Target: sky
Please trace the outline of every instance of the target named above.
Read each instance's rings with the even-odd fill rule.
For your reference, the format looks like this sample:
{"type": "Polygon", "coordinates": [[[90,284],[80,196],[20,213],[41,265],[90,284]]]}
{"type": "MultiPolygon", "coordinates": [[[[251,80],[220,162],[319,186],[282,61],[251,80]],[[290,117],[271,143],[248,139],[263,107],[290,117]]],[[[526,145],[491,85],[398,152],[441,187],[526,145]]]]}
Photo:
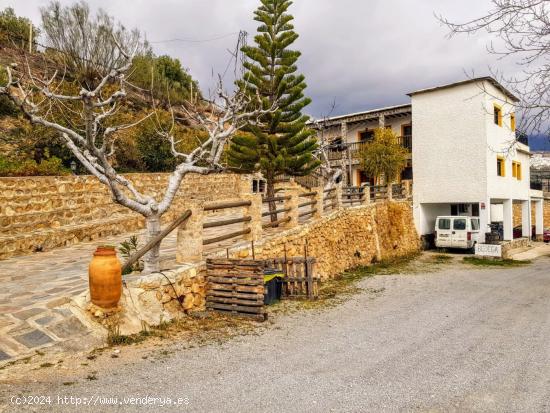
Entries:
{"type": "MultiPolygon", "coordinates": [[[[304,111],[315,117],[343,114],[410,102],[407,93],[419,89],[462,80],[473,75],[488,75],[491,68],[510,76],[520,70],[513,61],[497,59],[488,53],[486,47],[490,38],[485,34],[447,38],[448,29],[440,24],[435,14],[460,22],[479,16],[490,9],[490,0],[295,0],[289,11],[295,16],[294,26],[300,37],[293,47],[303,53],[299,61],[299,71],[305,75],[308,86],[306,94],[314,100],[304,111]]],[[[229,50],[235,48],[238,32],[243,29],[249,33],[248,43],[252,42],[258,24],[252,18],[260,0],[87,0],[92,9],[102,8],[130,29],[136,27],[146,34],[156,54],[167,54],[180,59],[207,94],[214,81],[212,74],[224,73],[230,58],[229,50]]],[[[17,13],[39,23],[39,8],[48,4],[49,0],[0,0],[0,7],[13,7],[17,13]]],[[[72,0],[61,0],[61,4],[71,4],[72,0]]],[[[225,82],[231,83],[231,69],[225,82]]]]}

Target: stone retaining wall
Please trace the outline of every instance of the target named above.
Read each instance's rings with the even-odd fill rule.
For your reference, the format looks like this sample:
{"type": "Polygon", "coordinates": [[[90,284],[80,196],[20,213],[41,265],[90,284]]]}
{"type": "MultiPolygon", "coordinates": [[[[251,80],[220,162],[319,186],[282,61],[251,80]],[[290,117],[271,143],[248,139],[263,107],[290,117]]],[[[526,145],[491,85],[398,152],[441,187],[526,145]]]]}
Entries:
{"type": "MultiPolygon", "coordinates": [[[[410,202],[386,202],[338,210],[320,219],[269,238],[257,244],[255,252],[256,259],[283,257],[286,249],[287,256],[303,256],[306,243],[308,247],[308,255],[316,257],[315,272],[325,279],[337,275],[350,268],[417,252],[421,249],[419,239],[414,224],[410,202]]],[[[236,254],[242,258],[248,255],[248,251],[242,251],[236,254]]]]}
{"type": "MultiPolygon", "coordinates": [[[[54,177],[0,178],[0,259],[5,259],[11,256],[45,250],[137,230],[143,227],[144,222],[141,216],[113,202],[107,188],[93,176],[63,176],[54,177]]],[[[215,174],[206,176],[191,174],[185,177],[172,207],[163,217],[164,221],[173,220],[183,209],[184,200],[197,199],[207,201],[239,197],[242,192],[250,193],[251,181],[249,176],[230,174],[215,174]]],[[[127,176],[139,190],[158,199],[162,196],[169,174],[128,174],[127,176]]]]}

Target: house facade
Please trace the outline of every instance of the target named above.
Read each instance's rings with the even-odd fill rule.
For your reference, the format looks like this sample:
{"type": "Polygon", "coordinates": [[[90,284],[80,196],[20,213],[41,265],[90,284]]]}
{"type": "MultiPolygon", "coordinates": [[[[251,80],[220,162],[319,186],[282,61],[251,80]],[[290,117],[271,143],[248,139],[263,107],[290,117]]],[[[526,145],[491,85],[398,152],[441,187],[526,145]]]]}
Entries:
{"type": "Polygon", "coordinates": [[[372,138],[372,130],[377,127],[390,127],[399,137],[399,142],[410,151],[410,160],[407,170],[395,180],[412,182],[414,216],[418,232],[422,236],[434,233],[435,217],[443,215],[464,215],[480,217],[482,235],[490,231],[490,224],[498,225],[504,240],[513,240],[513,204],[521,204],[523,236],[530,236],[531,226],[535,224],[537,236],[543,234],[543,197],[541,191],[532,190],[530,184],[530,152],[527,143],[516,140],[515,121],[515,103],[519,100],[491,77],[482,77],[409,93],[411,104],[380,109],[322,120],[319,132],[319,141],[331,144],[330,157],[345,168],[346,184],[353,186],[376,183],[376,178],[366,176],[361,170],[359,153],[362,145],[372,138]],[[531,214],[532,203],[536,212],[531,214]]]}
{"type": "Polygon", "coordinates": [[[372,139],[376,128],[390,128],[398,137],[399,142],[409,153],[409,163],[397,181],[412,181],[412,114],[411,105],[407,104],[329,118],[316,122],[319,128],[318,139],[322,145],[328,145],[329,149],[328,153],[330,161],[333,166],[341,166],[344,172],[344,185],[356,187],[367,184],[373,185],[377,183],[377,178],[367,176],[361,167],[361,150],[368,141],[372,139]]]}

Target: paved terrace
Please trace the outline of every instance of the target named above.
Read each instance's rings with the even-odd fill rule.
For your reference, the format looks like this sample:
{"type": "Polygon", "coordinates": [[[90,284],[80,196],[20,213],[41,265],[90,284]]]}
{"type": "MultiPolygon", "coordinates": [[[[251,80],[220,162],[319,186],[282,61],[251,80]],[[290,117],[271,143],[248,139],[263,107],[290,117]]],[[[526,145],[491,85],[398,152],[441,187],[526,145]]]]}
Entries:
{"type": "MultiPolygon", "coordinates": [[[[77,350],[89,347],[91,338],[87,329],[68,309],[58,308],[70,302],[70,298],[84,292],[88,287],[88,265],[97,246],[106,244],[118,245],[135,233],[140,239],[140,245],[144,244],[144,233],[140,232],[109,237],[86,243],[25,256],[14,257],[0,262],[0,282],[2,286],[0,293],[0,362],[32,354],[38,350],[56,345],[61,350],[77,350]]],[[[175,265],[177,231],[176,230],[161,243],[161,268],[169,268],[175,265]]],[[[242,237],[215,244],[205,246],[205,255],[216,253],[243,243],[242,237]]],[[[205,239],[240,230],[243,224],[235,224],[228,226],[203,230],[205,239]]],[[[206,222],[238,217],[234,211],[209,215],[206,222]]],[[[268,235],[282,230],[273,229],[265,231],[268,235]]]]}

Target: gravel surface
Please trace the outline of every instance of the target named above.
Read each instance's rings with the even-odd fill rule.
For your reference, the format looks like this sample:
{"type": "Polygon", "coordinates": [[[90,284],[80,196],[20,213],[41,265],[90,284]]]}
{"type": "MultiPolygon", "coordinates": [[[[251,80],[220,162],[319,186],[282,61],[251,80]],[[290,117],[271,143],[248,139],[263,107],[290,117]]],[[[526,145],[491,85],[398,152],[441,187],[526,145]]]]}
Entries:
{"type": "Polygon", "coordinates": [[[480,269],[456,263],[437,273],[408,275],[380,276],[363,280],[360,285],[364,290],[342,305],[321,312],[310,311],[277,317],[275,324],[258,335],[239,337],[221,345],[215,344],[200,348],[180,349],[159,359],[141,361],[107,374],[98,371],[97,380],[82,380],[70,386],[52,383],[33,383],[22,388],[4,387],[0,392],[4,403],[15,394],[51,395],[53,404],[40,407],[8,405],[6,411],[95,412],[189,411],[206,412],[337,412],[421,411],[550,412],[550,258],[541,258],[530,266],[507,269],[480,269]],[[57,395],[80,397],[116,397],[115,403],[124,403],[124,397],[187,398],[188,405],[165,407],[116,404],[91,407],[57,404],[57,395]]]}

